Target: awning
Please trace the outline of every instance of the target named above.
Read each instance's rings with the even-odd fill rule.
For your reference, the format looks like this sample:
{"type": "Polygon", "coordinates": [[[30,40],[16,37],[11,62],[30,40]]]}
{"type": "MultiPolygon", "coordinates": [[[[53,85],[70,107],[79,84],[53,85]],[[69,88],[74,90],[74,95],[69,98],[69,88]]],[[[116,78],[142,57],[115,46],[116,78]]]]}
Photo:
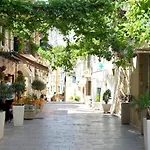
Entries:
{"type": "Polygon", "coordinates": [[[34,66],[34,67],[48,72],[49,71],[48,67],[36,62],[37,61],[34,61],[22,55],[15,52],[13,52],[13,56],[14,55],[20,59],[20,61],[21,61],[30,65],[34,66]]]}
{"type": "Polygon", "coordinates": [[[136,52],[137,54],[142,53],[150,53],[150,48],[139,48],[141,49],[136,49],[136,52]]]}
{"type": "Polygon", "coordinates": [[[0,56],[2,56],[10,60],[17,62],[21,61],[22,62],[30,65],[35,67],[36,68],[40,69],[41,70],[47,71],[48,73],[49,69],[48,67],[36,62],[37,61],[34,61],[24,56],[13,51],[14,52],[0,52],[0,56]]]}
{"type": "Polygon", "coordinates": [[[20,61],[20,59],[18,57],[14,56],[12,52],[0,52],[0,56],[1,56],[12,61],[16,63],[20,61]]]}
{"type": "Polygon", "coordinates": [[[34,77],[34,73],[28,68],[26,64],[22,63],[21,62],[18,66],[18,70],[21,70],[22,71],[24,76],[27,77],[31,76],[34,77]]]}

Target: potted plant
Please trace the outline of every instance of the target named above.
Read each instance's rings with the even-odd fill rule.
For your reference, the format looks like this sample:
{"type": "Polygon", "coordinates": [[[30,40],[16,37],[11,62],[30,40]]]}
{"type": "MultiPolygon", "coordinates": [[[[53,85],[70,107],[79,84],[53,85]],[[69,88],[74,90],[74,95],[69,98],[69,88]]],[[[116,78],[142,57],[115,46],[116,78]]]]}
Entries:
{"type": "Polygon", "coordinates": [[[108,113],[110,110],[111,104],[108,104],[108,103],[111,98],[111,92],[108,88],[104,93],[103,96],[103,100],[105,103],[106,104],[102,104],[104,112],[104,113],[108,113]]]}
{"type": "Polygon", "coordinates": [[[22,96],[25,91],[25,80],[23,75],[21,71],[18,71],[18,75],[15,81],[12,85],[12,87],[14,90],[15,94],[15,98],[13,104],[13,120],[14,126],[22,126],[24,122],[24,97],[22,96]]]}
{"type": "Polygon", "coordinates": [[[132,107],[134,107],[136,111],[137,111],[140,115],[142,111],[146,111],[146,115],[145,116],[141,116],[141,128],[143,128],[144,134],[144,138],[145,148],[146,150],[150,150],[150,91],[146,91],[142,93],[139,97],[140,98],[136,98],[134,97],[131,103],[132,107]]]}
{"type": "MultiPolygon", "coordinates": [[[[37,95],[40,94],[38,93],[45,89],[46,85],[45,86],[44,82],[40,81],[42,80],[36,79],[32,82],[32,89],[36,90],[38,92],[37,95]]],[[[43,107],[43,97],[42,100],[41,99],[40,101],[41,97],[36,98],[38,99],[37,104],[37,109],[40,109],[38,108],[42,109],[43,107]]]]}
{"type": "Polygon", "coordinates": [[[45,86],[44,82],[40,81],[42,80],[36,79],[32,82],[32,89],[39,91],[41,91],[45,89],[46,85],[45,86]]]}
{"type": "Polygon", "coordinates": [[[15,98],[13,104],[13,118],[14,126],[22,126],[24,122],[24,97],[22,97],[23,92],[24,94],[25,88],[25,84],[20,82],[16,82],[12,84],[12,86],[14,90],[15,94],[15,98]]]}
{"type": "Polygon", "coordinates": [[[45,89],[46,85],[44,84],[45,83],[38,79],[35,79],[32,84],[32,88],[35,90],[41,91],[45,89]]]}
{"type": "Polygon", "coordinates": [[[2,84],[0,84],[0,139],[2,139],[4,134],[4,130],[5,118],[5,111],[3,111],[3,103],[6,99],[7,98],[11,97],[13,93],[13,92],[12,88],[7,86],[8,85],[2,84]]]}
{"type": "Polygon", "coordinates": [[[29,95],[25,97],[25,103],[24,101],[25,106],[24,117],[24,119],[34,119],[35,115],[36,115],[35,102],[36,98],[35,100],[34,97],[30,95],[29,95]]]}
{"type": "Polygon", "coordinates": [[[130,102],[132,98],[132,96],[127,94],[122,95],[120,96],[121,106],[121,123],[124,124],[130,124],[130,102]]]}

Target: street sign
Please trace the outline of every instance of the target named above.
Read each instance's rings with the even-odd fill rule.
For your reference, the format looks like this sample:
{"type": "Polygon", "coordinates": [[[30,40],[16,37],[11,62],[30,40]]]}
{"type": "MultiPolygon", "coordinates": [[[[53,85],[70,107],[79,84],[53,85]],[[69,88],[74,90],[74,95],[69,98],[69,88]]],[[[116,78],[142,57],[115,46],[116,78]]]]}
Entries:
{"type": "Polygon", "coordinates": [[[103,70],[104,68],[104,66],[101,62],[99,65],[99,69],[103,70]]]}

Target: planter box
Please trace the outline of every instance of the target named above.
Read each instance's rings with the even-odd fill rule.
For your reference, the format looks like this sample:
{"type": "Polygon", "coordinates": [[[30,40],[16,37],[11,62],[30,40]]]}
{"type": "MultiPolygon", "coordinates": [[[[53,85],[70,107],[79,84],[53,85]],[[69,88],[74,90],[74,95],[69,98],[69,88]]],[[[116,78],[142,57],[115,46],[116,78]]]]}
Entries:
{"type": "Polygon", "coordinates": [[[141,134],[143,135],[144,134],[143,127],[143,119],[147,117],[146,116],[147,111],[146,110],[142,110],[141,114],[140,118],[141,117],[140,121],[141,119],[141,134]]]}
{"type": "Polygon", "coordinates": [[[145,118],[143,118],[143,122],[144,136],[144,140],[145,150],[150,150],[150,120],[148,120],[145,118]]]}
{"type": "Polygon", "coordinates": [[[121,123],[124,124],[130,124],[130,103],[122,103],[121,106],[121,123]]]}
{"type": "Polygon", "coordinates": [[[0,112],[0,139],[2,139],[4,135],[4,131],[5,119],[5,112],[0,112]]]}
{"type": "Polygon", "coordinates": [[[30,120],[34,119],[35,115],[36,115],[36,111],[35,106],[31,105],[25,105],[24,118],[25,119],[30,119],[28,120],[32,119],[30,120]]]}
{"type": "Polygon", "coordinates": [[[102,104],[104,112],[105,113],[109,113],[110,111],[111,104],[102,104]]]}
{"type": "Polygon", "coordinates": [[[24,122],[24,106],[20,106],[14,105],[13,108],[13,120],[14,126],[23,126],[24,122]]]}

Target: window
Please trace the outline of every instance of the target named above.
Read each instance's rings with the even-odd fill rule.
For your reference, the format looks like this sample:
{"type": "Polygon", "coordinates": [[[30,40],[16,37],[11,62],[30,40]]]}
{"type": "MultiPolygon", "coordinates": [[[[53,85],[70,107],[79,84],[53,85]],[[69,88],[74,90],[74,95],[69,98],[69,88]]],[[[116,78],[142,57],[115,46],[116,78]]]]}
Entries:
{"type": "Polygon", "coordinates": [[[53,87],[53,91],[56,91],[56,89],[54,85],[53,87]]]}
{"type": "Polygon", "coordinates": [[[5,46],[5,42],[7,42],[5,40],[6,32],[4,27],[2,27],[2,45],[5,46]]]}
{"type": "Polygon", "coordinates": [[[8,44],[10,52],[11,50],[11,32],[9,30],[9,39],[8,44]]]}
{"type": "Polygon", "coordinates": [[[72,76],[72,83],[76,83],[76,76],[72,76]]]}
{"type": "Polygon", "coordinates": [[[60,86],[58,86],[58,92],[61,92],[60,86]]]}
{"type": "Polygon", "coordinates": [[[18,44],[18,38],[16,37],[14,37],[14,51],[17,52],[18,52],[19,46],[18,47],[19,42],[18,44]]]}
{"type": "Polygon", "coordinates": [[[86,84],[86,95],[91,95],[91,81],[88,81],[86,84]]]}

